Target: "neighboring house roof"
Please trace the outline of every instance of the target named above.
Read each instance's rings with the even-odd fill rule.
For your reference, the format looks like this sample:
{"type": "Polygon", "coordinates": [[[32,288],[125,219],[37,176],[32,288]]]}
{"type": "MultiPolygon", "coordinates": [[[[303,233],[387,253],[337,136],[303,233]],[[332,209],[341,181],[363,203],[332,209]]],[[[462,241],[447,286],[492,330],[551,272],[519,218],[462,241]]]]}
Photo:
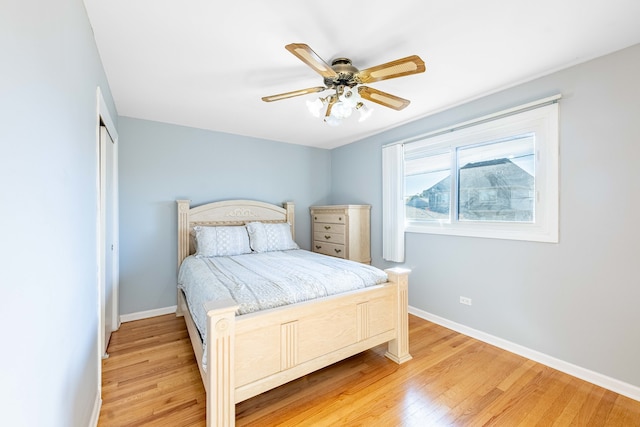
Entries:
{"type": "MultiPolygon", "coordinates": [[[[461,217],[483,219],[511,218],[521,220],[530,220],[533,209],[532,193],[536,184],[533,176],[507,158],[501,158],[467,164],[460,168],[460,176],[459,207],[461,217]]],[[[415,208],[426,209],[436,212],[448,213],[450,202],[449,198],[451,181],[450,177],[446,177],[432,186],[409,199],[406,204],[415,208]]]]}

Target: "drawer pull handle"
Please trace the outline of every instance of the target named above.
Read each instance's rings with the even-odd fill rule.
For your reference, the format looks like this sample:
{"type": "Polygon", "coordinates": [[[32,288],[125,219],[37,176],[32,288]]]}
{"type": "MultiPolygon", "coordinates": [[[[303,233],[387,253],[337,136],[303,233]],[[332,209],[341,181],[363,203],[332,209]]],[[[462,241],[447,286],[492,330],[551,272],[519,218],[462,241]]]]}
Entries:
{"type": "Polygon", "coordinates": [[[328,240],[332,237],[330,235],[326,235],[324,236],[326,240],[328,240]]]}
{"type": "Polygon", "coordinates": [[[340,249],[334,249],[337,254],[341,253],[343,251],[340,249]]]}
{"type": "Polygon", "coordinates": [[[325,230],[327,230],[331,229],[331,226],[326,225],[324,226],[325,230]]]}
{"type": "Polygon", "coordinates": [[[315,245],[315,248],[318,250],[322,248],[323,247],[319,245],[315,245]]]}
{"type": "Polygon", "coordinates": [[[314,220],[317,220],[317,216],[314,216],[314,220]]]}
{"type": "Polygon", "coordinates": [[[338,221],[342,221],[342,217],[337,218],[340,220],[338,221]]]}

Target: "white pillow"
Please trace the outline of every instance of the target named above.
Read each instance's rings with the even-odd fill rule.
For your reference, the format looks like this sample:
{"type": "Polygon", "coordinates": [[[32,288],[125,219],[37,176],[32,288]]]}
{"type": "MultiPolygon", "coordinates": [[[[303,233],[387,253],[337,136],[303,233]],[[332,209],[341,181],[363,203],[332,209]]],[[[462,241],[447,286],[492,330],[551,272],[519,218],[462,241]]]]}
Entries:
{"type": "Polygon", "coordinates": [[[290,224],[286,223],[272,223],[250,222],[246,226],[249,236],[251,248],[256,252],[265,252],[285,250],[295,249],[299,249],[298,245],[292,239],[290,224]]]}
{"type": "Polygon", "coordinates": [[[249,237],[247,233],[247,229],[243,226],[217,226],[213,227],[203,226],[194,226],[197,250],[195,256],[198,258],[206,257],[227,256],[251,253],[251,248],[249,244],[249,237]]]}

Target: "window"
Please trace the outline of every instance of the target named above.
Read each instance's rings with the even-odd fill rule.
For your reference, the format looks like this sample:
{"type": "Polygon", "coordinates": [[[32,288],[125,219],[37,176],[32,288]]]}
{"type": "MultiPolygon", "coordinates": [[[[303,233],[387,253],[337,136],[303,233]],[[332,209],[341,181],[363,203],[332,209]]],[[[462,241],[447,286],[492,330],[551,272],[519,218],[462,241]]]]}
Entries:
{"type": "Polygon", "coordinates": [[[556,101],[559,96],[540,104],[530,105],[499,114],[499,118],[485,118],[471,124],[464,124],[404,144],[404,203],[405,231],[548,242],[558,242],[558,110],[556,101]]]}

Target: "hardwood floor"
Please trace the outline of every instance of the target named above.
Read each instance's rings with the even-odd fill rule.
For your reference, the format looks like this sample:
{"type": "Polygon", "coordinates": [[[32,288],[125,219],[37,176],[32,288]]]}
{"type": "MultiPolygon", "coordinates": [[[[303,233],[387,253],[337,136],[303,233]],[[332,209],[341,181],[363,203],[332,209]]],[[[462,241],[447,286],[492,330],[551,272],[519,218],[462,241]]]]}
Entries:
{"type": "MultiPolygon", "coordinates": [[[[370,350],[236,405],[238,426],[579,426],[640,426],[640,402],[625,397],[416,317],[410,315],[410,350],[414,359],[400,366],[383,357],[385,346],[370,350]]],[[[167,315],[123,324],[113,335],[108,349],[110,357],[103,362],[103,403],[99,423],[101,427],[133,426],[205,426],[205,394],[183,319],[167,315]]]]}

